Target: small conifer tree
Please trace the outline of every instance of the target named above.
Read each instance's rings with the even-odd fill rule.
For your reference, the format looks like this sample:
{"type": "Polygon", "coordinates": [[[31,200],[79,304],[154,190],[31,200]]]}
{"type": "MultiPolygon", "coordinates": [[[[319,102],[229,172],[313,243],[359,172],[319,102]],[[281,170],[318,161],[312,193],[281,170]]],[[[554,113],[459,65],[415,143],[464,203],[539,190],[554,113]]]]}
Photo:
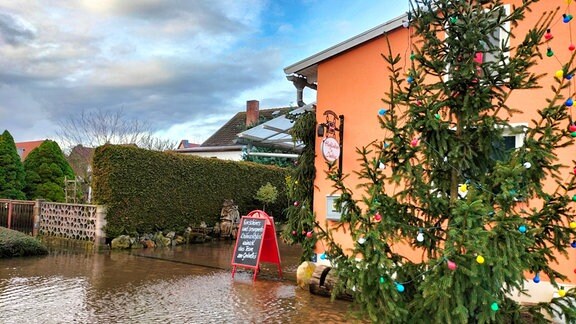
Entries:
{"type": "Polygon", "coordinates": [[[75,175],[59,146],[55,141],[46,140],[38,147],[31,151],[24,162],[24,167],[26,174],[26,182],[25,193],[29,199],[45,199],[49,201],[60,202],[65,202],[65,178],[74,179],[75,175]]]}
{"type": "MultiPolygon", "coordinates": [[[[509,12],[505,10],[501,1],[439,0],[412,0],[410,22],[416,42],[409,62],[405,63],[390,47],[383,56],[389,66],[391,88],[383,100],[388,107],[378,112],[383,139],[359,149],[361,166],[357,173],[363,184],[358,188],[349,188],[336,169],[328,174],[341,194],[338,204],[343,206],[342,222],[348,225],[355,243],[352,251],[343,251],[327,229],[320,236],[330,244],[329,255],[341,280],[338,290],[346,289],[353,294],[362,314],[379,323],[500,323],[547,322],[545,315],[563,316],[567,322],[576,322],[574,291],[558,286],[557,280],[567,279],[553,268],[557,255],[566,254],[576,234],[576,221],[572,204],[575,189],[573,175],[566,180],[567,169],[558,164],[554,151],[573,144],[567,127],[571,123],[564,94],[570,79],[559,76],[544,107],[537,107],[539,116],[524,129],[525,139],[521,148],[506,150],[503,131],[515,131],[509,122],[509,117],[520,112],[505,101],[513,91],[526,91],[538,87],[539,76],[530,71],[541,59],[547,30],[557,12],[542,13],[542,17],[517,46],[508,48],[515,27],[537,0],[516,1],[509,12]],[[557,289],[559,297],[534,305],[522,305],[511,298],[513,292],[524,291],[526,276],[529,272],[534,278],[544,273],[557,289]],[[552,189],[543,185],[546,180],[557,180],[558,186],[552,189]],[[505,33],[504,42],[494,42],[494,34],[505,33]],[[406,244],[420,257],[406,254],[406,244]],[[478,52],[491,60],[478,60],[478,52]],[[404,63],[409,66],[408,76],[403,72],[404,63]],[[510,32],[504,24],[513,26],[510,32]]],[[[574,76],[573,57],[562,67],[564,76],[574,76]]]]}
{"type": "Polygon", "coordinates": [[[23,191],[25,184],[25,175],[24,168],[19,155],[13,138],[9,132],[6,129],[0,136],[0,198],[11,199],[17,199],[21,200],[25,199],[25,195],[23,191]]]}

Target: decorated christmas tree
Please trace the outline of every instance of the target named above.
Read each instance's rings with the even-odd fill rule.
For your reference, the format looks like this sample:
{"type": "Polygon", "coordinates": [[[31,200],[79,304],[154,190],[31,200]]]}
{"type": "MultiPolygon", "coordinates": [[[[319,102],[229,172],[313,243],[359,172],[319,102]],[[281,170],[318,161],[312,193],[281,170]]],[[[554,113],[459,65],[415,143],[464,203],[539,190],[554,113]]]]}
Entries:
{"type": "Polygon", "coordinates": [[[550,25],[570,21],[573,16],[556,11],[532,14],[529,10],[538,0],[513,1],[517,6],[504,6],[501,1],[449,0],[413,0],[405,27],[411,30],[412,54],[405,60],[391,48],[384,49],[383,57],[389,66],[390,88],[383,98],[384,107],[378,113],[382,139],[358,149],[359,167],[353,175],[360,178],[364,184],[351,188],[347,186],[347,176],[334,169],[328,174],[341,198],[336,203],[342,207],[342,222],[335,228],[318,224],[319,238],[328,244],[327,253],[339,277],[340,288],[352,293],[361,314],[378,323],[507,323],[543,322],[562,315],[567,322],[576,322],[574,293],[557,283],[567,278],[553,267],[558,256],[567,254],[576,235],[574,166],[562,166],[554,153],[573,144],[576,128],[570,117],[574,54],[549,75],[538,75],[533,72],[535,66],[552,57],[550,25]],[[556,297],[547,302],[524,306],[513,298],[525,291],[526,279],[539,283],[540,275],[556,287],[556,297]],[[513,92],[522,91],[528,97],[543,78],[554,78],[555,83],[541,107],[513,107],[507,102],[513,92]],[[537,110],[539,117],[520,127],[510,124],[511,117],[521,113],[520,108],[537,110]],[[331,235],[339,227],[346,228],[354,241],[353,248],[344,250],[331,235]],[[541,16],[536,25],[527,27],[526,35],[513,35],[527,14],[541,16]],[[519,135],[523,140],[521,146],[510,145],[508,134],[519,135]]]}
{"type": "Polygon", "coordinates": [[[316,124],[315,111],[306,111],[297,115],[288,115],[294,123],[292,130],[292,136],[295,141],[303,142],[304,147],[297,161],[296,166],[293,170],[292,175],[286,179],[288,197],[293,203],[286,211],[288,221],[282,235],[283,240],[289,244],[298,244],[302,246],[303,251],[301,261],[310,260],[314,254],[314,246],[316,243],[316,238],[313,234],[314,226],[314,215],[312,211],[312,205],[314,190],[314,180],[316,175],[316,171],[314,166],[315,150],[314,144],[316,124]]]}

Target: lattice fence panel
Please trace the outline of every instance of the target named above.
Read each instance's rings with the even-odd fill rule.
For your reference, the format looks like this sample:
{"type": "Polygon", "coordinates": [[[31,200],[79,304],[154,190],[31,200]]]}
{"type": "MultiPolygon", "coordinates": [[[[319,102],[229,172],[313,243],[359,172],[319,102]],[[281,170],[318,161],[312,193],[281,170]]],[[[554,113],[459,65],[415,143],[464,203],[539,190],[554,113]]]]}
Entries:
{"type": "Polygon", "coordinates": [[[97,209],[95,205],[65,204],[60,203],[42,202],[41,204],[39,233],[42,235],[55,236],[78,240],[95,241],[96,233],[96,211],[97,209]]]}

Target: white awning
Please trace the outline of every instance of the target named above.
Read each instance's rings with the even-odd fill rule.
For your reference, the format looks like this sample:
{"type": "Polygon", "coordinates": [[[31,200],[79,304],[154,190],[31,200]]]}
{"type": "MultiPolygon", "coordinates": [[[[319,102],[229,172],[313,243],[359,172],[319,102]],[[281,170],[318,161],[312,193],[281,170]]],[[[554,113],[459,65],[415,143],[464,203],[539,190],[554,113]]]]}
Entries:
{"type": "MultiPolygon", "coordinates": [[[[253,144],[257,146],[264,146],[287,150],[291,150],[296,152],[300,152],[304,145],[300,142],[294,143],[291,134],[291,130],[293,126],[293,122],[284,115],[282,115],[242,132],[237,135],[239,142],[253,144]]],[[[314,104],[309,104],[302,107],[296,108],[288,114],[300,114],[306,111],[310,111],[314,109],[314,104]]]]}

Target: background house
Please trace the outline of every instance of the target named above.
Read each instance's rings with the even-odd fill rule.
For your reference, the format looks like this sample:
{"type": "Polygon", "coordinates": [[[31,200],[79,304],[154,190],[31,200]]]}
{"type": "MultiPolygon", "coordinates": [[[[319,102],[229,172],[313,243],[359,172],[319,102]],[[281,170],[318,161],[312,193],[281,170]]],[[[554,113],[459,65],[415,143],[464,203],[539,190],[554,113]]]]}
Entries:
{"type": "Polygon", "coordinates": [[[29,153],[34,149],[40,146],[45,140],[36,140],[38,141],[33,141],[19,142],[15,143],[17,150],[18,153],[21,159],[21,161],[24,161],[29,153]]]}
{"type": "Polygon", "coordinates": [[[182,154],[230,160],[242,160],[243,155],[243,151],[246,147],[245,143],[239,143],[237,135],[242,132],[252,127],[260,124],[264,122],[283,115],[292,110],[293,108],[287,107],[264,109],[260,110],[259,101],[255,100],[249,100],[246,104],[246,110],[236,114],[210,137],[199,146],[190,145],[187,141],[183,140],[174,152],[182,154]]]}

